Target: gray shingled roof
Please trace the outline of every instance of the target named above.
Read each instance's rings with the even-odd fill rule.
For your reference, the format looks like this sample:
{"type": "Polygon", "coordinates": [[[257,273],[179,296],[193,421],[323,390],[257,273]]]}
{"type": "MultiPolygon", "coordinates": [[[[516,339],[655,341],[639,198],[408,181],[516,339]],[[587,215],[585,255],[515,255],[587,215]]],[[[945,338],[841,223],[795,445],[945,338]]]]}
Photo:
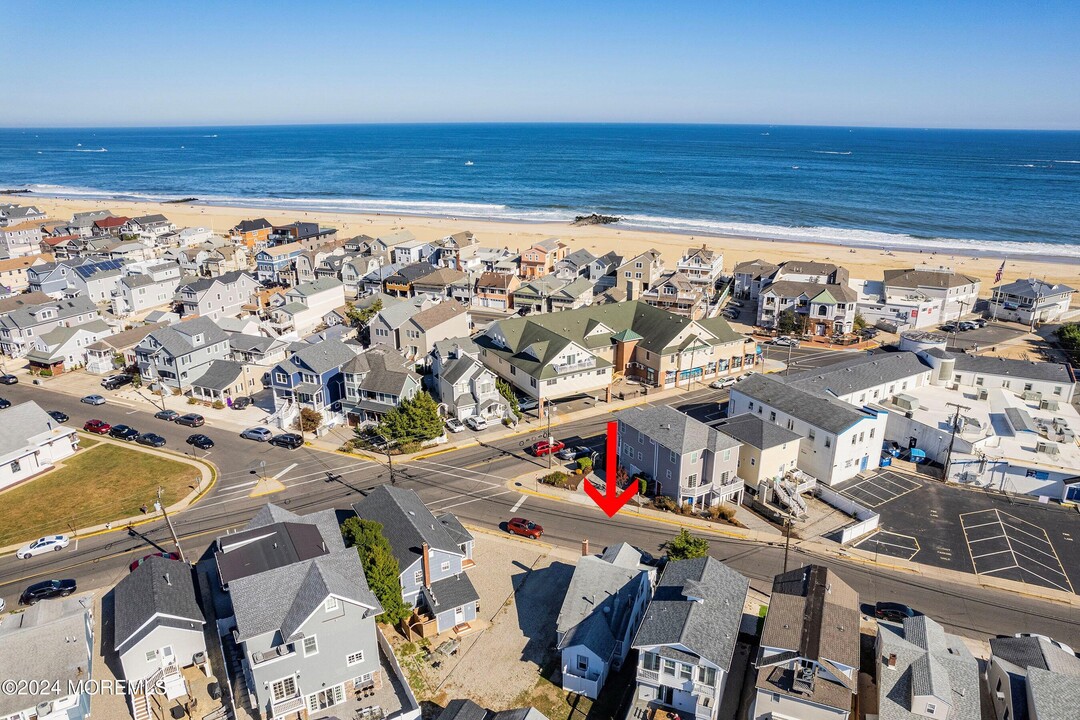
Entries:
{"type": "Polygon", "coordinates": [[[1075,382],[1068,365],[1063,363],[1040,362],[983,355],[960,353],[955,355],[955,371],[1022,378],[1027,379],[1070,384],[1075,382]]]}
{"type": "Polygon", "coordinates": [[[742,618],[744,605],[749,583],[748,579],[713,557],[668,562],[633,643],[635,648],[663,645],[678,645],[686,648],[726,671],[731,670],[731,661],[742,618]],[[688,591],[701,603],[687,597],[688,591]]]}
{"type": "Polygon", "coordinates": [[[25,448],[33,437],[48,434],[56,436],[71,435],[74,431],[57,423],[33,401],[25,401],[0,411],[0,419],[4,430],[0,434],[0,457],[25,448]]]}
{"type": "Polygon", "coordinates": [[[918,269],[901,269],[883,270],[884,285],[915,289],[921,287],[952,288],[975,284],[979,282],[977,278],[959,273],[948,271],[938,271],[918,269]]]}
{"type": "Polygon", "coordinates": [[[308,344],[297,350],[289,358],[293,361],[299,360],[303,366],[316,373],[321,374],[343,366],[356,356],[356,352],[343,342],[332,339],[326,339],[316,343],[308,344]]]}
{"type": "Polygon", "coordinates": [[[135,570],[124,577],[114,589],[114,649],[121,655],[157,626],[178,627],[200,631],[205,619],[197,603],[191,568],[187,563],[154,555],[141,562],[135,570]]]}
{"type": "Polygon", "coordinates": [[[1077,677],[1032,667],[1028,673],[1027,681],[1035,716],[1040,720],[1075,720],[1080,706],[1080,682],[1077,677]]]}
{"type": "Polygon", "coordinates": [[[385,485],[380,485],[351,507],[361,519],[377,521],[382,524],[384,535],[388,540],[403,572],[422,556],[422,545],[426,542],[431,548],[457,555],[462,555],[459,546],[443,524],[438,521],[414,491],[385,485]]]}
{"type": "Polygon", "coordinates": [[[738,392],[758,402],[763,403],[833,434],[839,434],[866,417],[866,413],[844,402],[820,396],[789,385],[777,379],[760,374],[756,374],[740,381],[733,387],[732,392],[738,392]]]}
{"type": "Polygon", "coordinates": [[[1029,278],[1027,279],[1020,279],[1013,282],[993,288],[995,291],[1016,296],[1034,299],[1041,297],[1043,298],[1056,295],[1075,292],[1075,289],[1064,284],[1051,284],[1039,279],[1029,278]]]}
{"type": "Polygon", "coordinates": [[[445,301],[436,304],[411,316],[411,321],[423,330],[428,331],[452,319],[467,313],[467,308],[457,301],[445,301]]]}
{"type": "Polygon", "coordinates": [[[560,649],[581,645],[588,648],[605,662],[611,658],[617,644],[625,633],[638,593],[642,589],[641,575],[645,572],[640,566],[641,554],[634,558],[631,554],[615,552],[601,556],[586,556],[579,559],[563,600],[557,620],[556,631],[561,640],[556,646],[560,649]]]}
{"type": "Polygon", "coordinates": [[[478,593],[466,574],[462,572],[456,575],[432,582],[430,588],[424,587],[421,591],[428,607],[436,614],[474,602],[480,601],[478,593]]]}
{"type": "Polygon", "coordinates": [[[410,379],[420,383],[420,376],[411,369],[412,365],[395,349],[383,344],[376,344],[356,356],[342,367],[342,371],[347,374],[363,374],[365,378],[358,384],[361,390],[401,396],[410,379]]]}
{"type": "Polygon", "coordinates": [[[738,442],[669,405],[644,405],[624,410],[615,414],[616,419],[668,449],[684,454],[707,449],[714,451],[738,447],[738,442]]]}
{"type": "Polygon", "coordinates": [[[231,387],[243,372],[243,364],[235,361],[223,359],[215,359],[210,362],[206,370],[192,385],[201,388],[223,391],[231,387]]]}
{"type": "MultiPolygon", "coordinates": [[[[177,324],[161,328],[153,331],[147,337],[157,341],[165,352],[174,357],[190,353],[199,348],[204,347],[228,340],[227,334],[218,327],[211,319],[203,317],[196,317],[177,324]],[[192,343],[193,336],[202,334],[202,343],[197,346],[192,343]]],[[[149,341],[145,337],[141,344],[145,344],[149,341]]]]}
{"type": "Polygon", "coordinates": [[[930,374],[931,368],[920,360],[917,354],[910,352],[900,352],[860,356],[827,366],[824,370],[816,369],[790,375],[784,378],[788,385],[813,393],[824,395],[829,393],[840,396],[847,395],[880,385],[911,378],[920,374],[930,374]]]}
{"type": "Polygon", "coordinates": [[[227,285],[235,283],[241,275],[247,275],[254,283],[255,281],[249,272],[242,270],[238,270],[225,273],[215,277],[201,279],[185,283],[178,288],[178,292],[191,291],[189,292],[200,293],[208,289],[217,283],[227,285]]]}
{"type": "Polygon", "coordinates": [[[725,418],[709,423],[711,427],[741,443],[763,450],[779,446],[789,442],[797,442],[801,440],[802,436],[776,424],[768,422],[756,414],[744,413],[733,417],[725,418]]]}

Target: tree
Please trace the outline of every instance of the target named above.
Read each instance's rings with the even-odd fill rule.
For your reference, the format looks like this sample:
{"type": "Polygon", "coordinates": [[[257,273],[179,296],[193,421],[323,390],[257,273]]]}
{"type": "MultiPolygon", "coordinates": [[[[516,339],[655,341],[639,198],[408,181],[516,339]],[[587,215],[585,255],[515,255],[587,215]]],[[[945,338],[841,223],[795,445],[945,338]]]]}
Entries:
{"type": "Polygon", "coordinates": [[[323,419],[323,415],[317,411],[306,407],[301,409],[300,413],[293,423],[293,428],[302,432],[309,433],[313,433],[322,425],[323,419]]]}
{"type": "Polygon", "coordinates": [[[801,327],[801,323],[793,310],[789,309],[780,314],[777,319],[777,329],[782,334],[795,334],[801,327]]]}
{"type": "Polygon", "coordinates": [[[853,322],[853,328],[856,333],[860,332],[867,328],[867,322],[861,313],[857,312],[854,317],[853,322]]]}
{"type": "Polygon", "coordinates": [[[411,610],[403,601],[400,579],[400,566],[393,553],[389,542],[383,533],[383,524],[374,521],[351,517],[341,527],[342,533],[348,546],[356,547],[361,560],[367,583],[383,608],[383,612],[377,619],[394,625],[410,616],[411,610]]]}
{"type": "Polygon", "coordinates": [[[369,307],[357,309],[354,304],[350,302],[346,303],[346,316],[353,327],[361,327],[366,326],[374,316],[383,308],[382,299],[377,299],[369,307]]]}
{"type": "Polygon", "coordinates": [[[389,440],[404,441],[422,441],[439,437],[443,432],[443,423],[438,411],[438,406],[429,393],[423,391],[416,394],[413,398],[403,400],[398,407],[385,414],[379,426],[379,433],[389,440]]]}
{"type": "Polygon", "coordinates": [[[520,410],[517,396],[510,384],[506,381],[501,379],[497,379],[496,386],[499,392],[507,402],[510,409],[516,418],[521,419],[522,413],[520,410]]]}
{"type": "Polygon", "coordinates": [[[666,544],[667,555],[669,560],[679,560],[700,558],[707,556],[709,547],[708,541],[703,538],[692,536],[684,527],[675,537],[666,544]]]}

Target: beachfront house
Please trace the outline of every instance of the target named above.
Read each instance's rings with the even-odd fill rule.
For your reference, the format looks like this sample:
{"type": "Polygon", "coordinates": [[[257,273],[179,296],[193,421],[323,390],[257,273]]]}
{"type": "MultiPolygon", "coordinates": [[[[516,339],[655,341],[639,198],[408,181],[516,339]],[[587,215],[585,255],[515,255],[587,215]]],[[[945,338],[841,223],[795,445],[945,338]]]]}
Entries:
{"type": "Polygon", "coordinates": [[[851,716],[854,698],[858,690],[860,658],[860,610],[858,594],[831,570],[823,566],[809,565],[775,577],[755,667],[757,671],[754,696],[749,713],[750,720],[811,717],[822,720],[848,720],[851,716]]]}
{"type": "Polygon", "coordinates": [[[660,709],[700,720],[719,720],[719,707],[731,673],[737,637],[741,627],[749,584],[749,580],[712,557],[668,562],[631,646],[638,651],[635,694],[629,717],[645,717],[660,709]]]}
{"type": "Polygon", "coordinates": [[[242,244],[249,250],[253,250],[267,243],[273,227],[264,217],[250,220],[243,220],[230,230],[230,236],[233,240],[242,244]]]}
{"type": "Polygon", "coordinates": [[[556,647],[561,653],[561,673],[563,689],[595,700],[606,683],[610,673],[619,670],[630,652],[632,642],[651,596],[656,570],[644,564],[641,552],[624,542],[607,548],[599,555],[589,555],[586,542],[562,602],[556,625],[556,647]]]}
{"type": "Polygon", "coordinates": [[[709,248],[704,243],[699,247],[690,247],[677,262],[676,271],[680,273],[693,284],[702,286],[708,290],[712,290],[719,280],[723,269],[723,253],[709,248]]]}
{"type": "Polygon", "coordinates": [[[935,301],[936,316],[932,317],[935,323],[943,323],[960,319],[966,314],[973,313],[982,283],[976,278],[944,267],[885,270],[883,284],[886,296],[905,296],[916,295],[926,297],[935,301]]]}
{"type": "Polygon", "coordinates": [[[1075,290],[1071,287],[1060,283],[1055,284],[1032,278],[1025,278],[1006,284],[994,287],[987,309],[987,314],[994,319],[1019,322],[1032,327],[1038,323],[1048,323],[1059,322],[1068,311],[1075,290]]]}
{"type": "Polygon", "coordinates": [[[427,637],[452,630],[463,631],[478,618],[479,596],[464,570],[473,566],[473,537],[453,514],[447,512],[435,517],[414,491],[384,484],[377,487],[352,506],[358,518],[379,522],[401,569],[399,578],[405,603],[415,608],[413,616],[406,622],[411,632],[427,637]]]}
{"type": "Polygon", "coordinates": [[[688,504],[699,510],[721,503],[741,504],[743,484],[737,473],[740,445],[738,441],[667,405],[648,405],[627,409],[615,414],[618,426],[619,465],[625,468],[630,476],[648,478],[650,493],[671,497],[681,506],[688,504]]]}
{"type": "Polygon", "coordinates": [[[527,280],[538,278],[549,274],[554,271],[555,264],[564,259],[569,252],[569,247],[558,238],[547,238],[522,251],[520,262],[520,276],[527,280]]]}

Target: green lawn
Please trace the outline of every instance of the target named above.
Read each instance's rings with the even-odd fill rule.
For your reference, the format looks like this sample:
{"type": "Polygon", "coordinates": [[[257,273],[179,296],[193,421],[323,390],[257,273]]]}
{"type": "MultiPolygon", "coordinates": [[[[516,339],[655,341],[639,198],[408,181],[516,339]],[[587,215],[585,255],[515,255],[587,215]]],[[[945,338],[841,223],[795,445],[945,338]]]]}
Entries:
{"type": "Polygon", "coordinates": [[[94,447],[80,451],[64,462],[63,466],[8,491],[0,494],[0,547],[51,533],[71,533],[72,528],[85,528],[141,514],[141,506],[145,505],[152,510],[158,487],[163,487],[166,507],[187,495],[198,482],[199,471],[190,465],[114,444],[95,441],[94,447]]]}

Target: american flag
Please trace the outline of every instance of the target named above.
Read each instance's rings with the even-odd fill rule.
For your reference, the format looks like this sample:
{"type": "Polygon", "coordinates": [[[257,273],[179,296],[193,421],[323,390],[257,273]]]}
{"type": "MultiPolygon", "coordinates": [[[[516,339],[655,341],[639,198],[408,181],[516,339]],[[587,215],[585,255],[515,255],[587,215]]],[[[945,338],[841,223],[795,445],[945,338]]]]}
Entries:
{"type": "Polygon", "coordinates": [[[994,282],[1000,282],[1003,276],[1004,271],[1006,263],[1004,259],[1001,265],[996,272],[994,282]]]}

